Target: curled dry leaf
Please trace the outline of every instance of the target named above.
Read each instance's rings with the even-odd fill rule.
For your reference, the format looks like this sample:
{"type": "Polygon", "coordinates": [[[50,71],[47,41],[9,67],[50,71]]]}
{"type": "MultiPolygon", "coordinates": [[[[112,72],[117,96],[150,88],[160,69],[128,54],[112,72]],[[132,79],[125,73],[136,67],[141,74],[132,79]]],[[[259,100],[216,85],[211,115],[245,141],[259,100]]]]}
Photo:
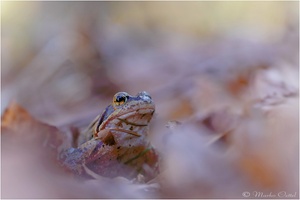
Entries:
{"type": "Polygon", "coordinates": [[[62,145],[64,140],[63,135],[56,127],[48,125],[37,120],[30,115],[24,108],[17,104],[18,103],[13,102],[7,108],[2,116],[1,120],[2,124],[1,125],[1,129],[3,130],[2,137],[6,138],[7,137],[13,137],[14,139],[22,141],[22,143],[27,143],[33,145],[37,145],[42,147],[51,151],[56,155],[62,145]]]}

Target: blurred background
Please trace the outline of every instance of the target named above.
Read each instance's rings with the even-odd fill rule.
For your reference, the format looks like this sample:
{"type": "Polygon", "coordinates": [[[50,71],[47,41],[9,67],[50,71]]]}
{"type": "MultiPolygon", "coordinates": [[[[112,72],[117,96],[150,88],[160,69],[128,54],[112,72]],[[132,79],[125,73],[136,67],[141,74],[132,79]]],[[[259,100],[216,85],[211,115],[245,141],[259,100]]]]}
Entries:
{"type": "MultiPolygon", "coordinates": [[[[298,136],[299,12],[299,2],[117,2],[10,2],[6,1],[2,3],[1,16],[1,114],[12,100],[17,102],[29,111],[36,119],[65,130],[72,126],[83,128],[110,103],[114,94],[120,91],[125,91],[133,95],[144,90],[150,93],[156,104],[156,115],[152,123],[150,139],[165,158],[162,164],[163,174],[158,179],[159,188],[149,193],[140,191],[133,194],[131,186],[125,193],[123,185],[119,186],[114,195],[101,190],[95,193],[88,192],[84,198],[108,197],[119,197],[226,198],[244,198],[241,193],[257,191],[277,194],[281,191],[298,196],[298,136]],[[183,124],[178,127],[173,119],[183,124]]],[[[49,190],[37,194],[32,190],[24,190],[24,195],[43,197],[49,197],[49,190]]],[[[3,193],[8,197],[14,197],[14,192],[8,189],[3,193]]],[[[80,197],[73,193],[71,197],[80,197]]],[[[85,186],[78,186],[84,190],[85,186]]]]}

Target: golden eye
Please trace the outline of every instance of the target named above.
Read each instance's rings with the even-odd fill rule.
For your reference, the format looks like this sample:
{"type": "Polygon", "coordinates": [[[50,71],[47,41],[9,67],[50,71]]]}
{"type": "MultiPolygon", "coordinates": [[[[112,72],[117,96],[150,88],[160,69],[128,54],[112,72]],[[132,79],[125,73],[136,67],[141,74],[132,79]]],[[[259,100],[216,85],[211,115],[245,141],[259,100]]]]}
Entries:
{"type": "Polygon", "coordinates": [[[115,106],[119,106],[123,104],[127,101],[128,97],[128,94],[124,92],[120,92],[116,94],[115,94],[113,99],[113,103],[115,106]]]}

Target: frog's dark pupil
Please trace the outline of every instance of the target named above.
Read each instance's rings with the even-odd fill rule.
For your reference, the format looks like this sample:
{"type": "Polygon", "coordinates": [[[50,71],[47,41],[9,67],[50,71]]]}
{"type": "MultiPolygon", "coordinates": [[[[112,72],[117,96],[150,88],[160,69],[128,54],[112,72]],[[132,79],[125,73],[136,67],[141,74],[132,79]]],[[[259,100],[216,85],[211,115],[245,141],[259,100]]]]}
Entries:
{"type": "Polygon", "coordinates": [[[126,97],[124,96],[117,96],[116,98],[116,102],[125,102],[126,101],[126,97]]]}

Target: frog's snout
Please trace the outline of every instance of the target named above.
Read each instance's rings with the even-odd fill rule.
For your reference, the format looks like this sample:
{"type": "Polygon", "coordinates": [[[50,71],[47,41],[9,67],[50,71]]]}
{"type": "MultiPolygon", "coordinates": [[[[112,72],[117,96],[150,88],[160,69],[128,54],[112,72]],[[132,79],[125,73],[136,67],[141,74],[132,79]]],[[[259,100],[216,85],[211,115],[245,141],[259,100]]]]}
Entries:
{"type": "Polygon", "coordinates": [[[152,98],[149,93],[145,92],[147,91],[143,91],[141,92],[140,92],[136,95],[139,97],[145,102],[148,103],[153,103],[152,98]]]}

